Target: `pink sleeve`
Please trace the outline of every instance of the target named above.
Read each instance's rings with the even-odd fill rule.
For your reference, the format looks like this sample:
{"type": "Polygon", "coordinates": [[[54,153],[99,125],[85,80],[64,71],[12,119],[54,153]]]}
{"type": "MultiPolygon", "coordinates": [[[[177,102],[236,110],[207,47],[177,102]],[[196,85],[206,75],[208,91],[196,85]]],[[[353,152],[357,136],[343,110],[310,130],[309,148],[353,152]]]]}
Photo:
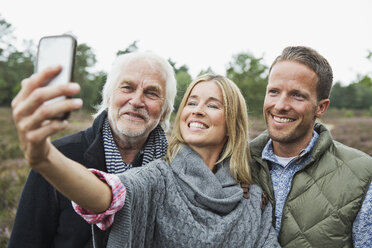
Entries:
{"type": "Polygon", "coordinates": [[[92,173],[96,175],[99,179],[108,184],[112,191],[112,201],[110,207],[104,212],[98,214],[88,210],[81,208],[80,206],[73,202],[72,203],[74,210],[90,224],[96,224],[101,230],[105,230],[111,226],[114,220],[115,213],[121,209],[124,206],[126,194],[126,188],[122,183],[117,175],[113,174],[106,173],[95,169],[89,169],[92,173]]]}

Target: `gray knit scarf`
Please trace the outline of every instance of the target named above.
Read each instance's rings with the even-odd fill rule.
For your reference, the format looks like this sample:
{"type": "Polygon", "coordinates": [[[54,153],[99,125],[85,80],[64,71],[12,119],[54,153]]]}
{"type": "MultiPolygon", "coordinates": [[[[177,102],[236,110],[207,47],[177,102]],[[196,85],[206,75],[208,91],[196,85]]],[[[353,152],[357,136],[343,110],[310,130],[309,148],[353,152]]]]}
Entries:
{"type": "MultiPolygon", "coordinates": [[[[107,117],[106,119],[103,126],[103,136],[105,156],[107,171],[110,173],[116,174],[121,173],[131,168],[132,168],[132,164],[125,163],[123,160],[115,142],[113,138],[111,128],[107,117]]],[[[143,156],[142,165],[144,165],[156,159],[162,158],[167,152],[168,142],[164,131],[159,124],[154,130],[150,133],[146,143],[140,152],[143,156]]]]}
{"type": "Polygon", "coordinates": [[[134,248],[147,247],[188,247],[199,248],[232,247],[265,248],[279,247],[272,224],[272,210],[270,204],[262,211],[260,207],[262,190],[256,185],[251,185],[249,199],[243,198],[243,190],[235,181],[230,172],[228,160],[218,164],[216,175],[210,170],[199,155],[186,145],[177,155],[170,166],[163,160],[156,160],[141,168],[134,168],[118,175],[127,190],[127,194],[123,208],[115,214],[115,220],[108,239],[107,247],[119,248],[128,247],[134,248]]]}

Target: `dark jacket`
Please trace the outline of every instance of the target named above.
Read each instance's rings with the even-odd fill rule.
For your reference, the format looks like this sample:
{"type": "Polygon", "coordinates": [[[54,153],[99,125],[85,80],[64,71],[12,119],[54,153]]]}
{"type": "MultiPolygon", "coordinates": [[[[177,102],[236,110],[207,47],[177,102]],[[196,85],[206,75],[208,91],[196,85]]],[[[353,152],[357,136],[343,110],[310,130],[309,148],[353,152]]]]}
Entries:
{"type": "MultiPolygon", "coordinates": [[[[316,124],[315,129],[319,134],[319,138],[312,151],[310,161],[299,171],[293,177],[292,186],[283,208],[282,221],[279,236],[279,242],[284,247],[352,247],[352,224],[360,209],[372,179],[372,158],[363,152],[353,149],[333,140],[329,131],[322,124],[316,124]]],[[[268,194],[272,205],[275,206],[274,192],[270,175],[268,162],[261,158],[261,153],[269,138],[266,131],[251,142],[251,152],[254,162],[252,168],[253,177],[268,194]]]]}
{"type": "MultiPolygon", "coordinates": [[[[21,196],[8,248],[45,247],[59,247],[64,248],[83,247],[91,240],[91,227],[78,215],[73,210],[70,201],[55,190],[40,174],[33,170],[31,170],[21,196]]],[[[103,141],[102,136],[102,127],[107,113],[103,112],[94,121],[93,125],[84,131],[56,140],[53,143],[62,153],[71,159],[80,163],[89,168],[95,168],[106,172],[106,170],[103,141]]]]}

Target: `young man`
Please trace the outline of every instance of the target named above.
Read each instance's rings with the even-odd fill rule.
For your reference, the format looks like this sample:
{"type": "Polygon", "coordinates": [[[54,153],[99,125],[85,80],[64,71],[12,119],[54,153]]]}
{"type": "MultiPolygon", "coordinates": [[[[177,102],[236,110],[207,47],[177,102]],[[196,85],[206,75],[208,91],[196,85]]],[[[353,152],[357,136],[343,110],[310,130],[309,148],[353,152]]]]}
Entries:
{"type": "Polygon", "coordinates": [[[286,47],[271,65],[264,106],[264,115],[266,122],[267,130],[251,142],[251,152],[254,162],[252,170],[254,178],[268,194],[270,200],[275,208],[274,213],[274,224],[279,237],[280,244],[284,247],[354,247],[372,247],[372,158],[367,154],[339,143],[333,140],[329,131],[324,125],[315,123],[316,119],[321,117],[326,111],[330,102],[329,98],[333,77],[332,70],[327,60],[311,48],[305,47],[286,47]]]}
{"type": "MultiPolygon", "coordinates": [[[[169,118],[173,108],[173,104],[176,93],[176,82],[173,69],[167,61],[153,53],[131,53],[119,56],[114,63],[102,93],[103,99],[92,126],[86,130],[60,139],[53,142],[54,146],[69,158],[87,166],[112,173],[119,173],[136,166],[141,166],[155,159],[163,157],[166,152],[168,144],[164,131],[169,127],[169,118]]],[[[72,209],[71,202],[59,193],[37,172],[31,171],[21,197],[10,241],[8,247],[87,247],[91,239],[91,227],[79,216],[72,209]]],[[[66,122],[53,120],[46,123],[39,120],[50,118],[62,109],[69,111],[80,108],[82,103],[76,99],[70,99],[48,105],[39,104],[48,99],[60,95],[75,95],[79,90],[78,85],[72,83],[64,86],[39,87],[45,82],[57,75],[61,68],[48,69],[23,81],[21,90],[12,103],[13,115],[20,139],[27,140],[27,146],[23,148],[32,152],[33,159],[37,159],[39,154],[48,153],[47,145],[42,142],[43,138],[53,131],[66,128],[66,122]]]]}

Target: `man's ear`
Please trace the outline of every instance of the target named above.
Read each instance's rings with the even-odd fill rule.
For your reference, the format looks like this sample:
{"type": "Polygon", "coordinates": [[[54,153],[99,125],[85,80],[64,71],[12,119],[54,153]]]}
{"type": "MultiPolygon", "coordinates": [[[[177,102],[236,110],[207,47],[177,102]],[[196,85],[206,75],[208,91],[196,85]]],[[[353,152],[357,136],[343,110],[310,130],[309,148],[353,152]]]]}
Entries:
{"type": "Polygon", "coordinates": [[[164,121],[166,114],[167,113],[165,113],[161,116],[160,121],[164,121]]]}
{"type": "Polygon", "coordinates": [[[328,99],[323,99],[319,101],[317,107],[316,114],[315,112],[315,117],[318,118],[322,117],[328,108],[330,103],[330,100],[328,99]]]}
{"type": "Polygon", "coordinates": [[[165,109],[164,112],[161,116],[160,121],[163,121],[165,119],[167,112],[165,109]]]}

